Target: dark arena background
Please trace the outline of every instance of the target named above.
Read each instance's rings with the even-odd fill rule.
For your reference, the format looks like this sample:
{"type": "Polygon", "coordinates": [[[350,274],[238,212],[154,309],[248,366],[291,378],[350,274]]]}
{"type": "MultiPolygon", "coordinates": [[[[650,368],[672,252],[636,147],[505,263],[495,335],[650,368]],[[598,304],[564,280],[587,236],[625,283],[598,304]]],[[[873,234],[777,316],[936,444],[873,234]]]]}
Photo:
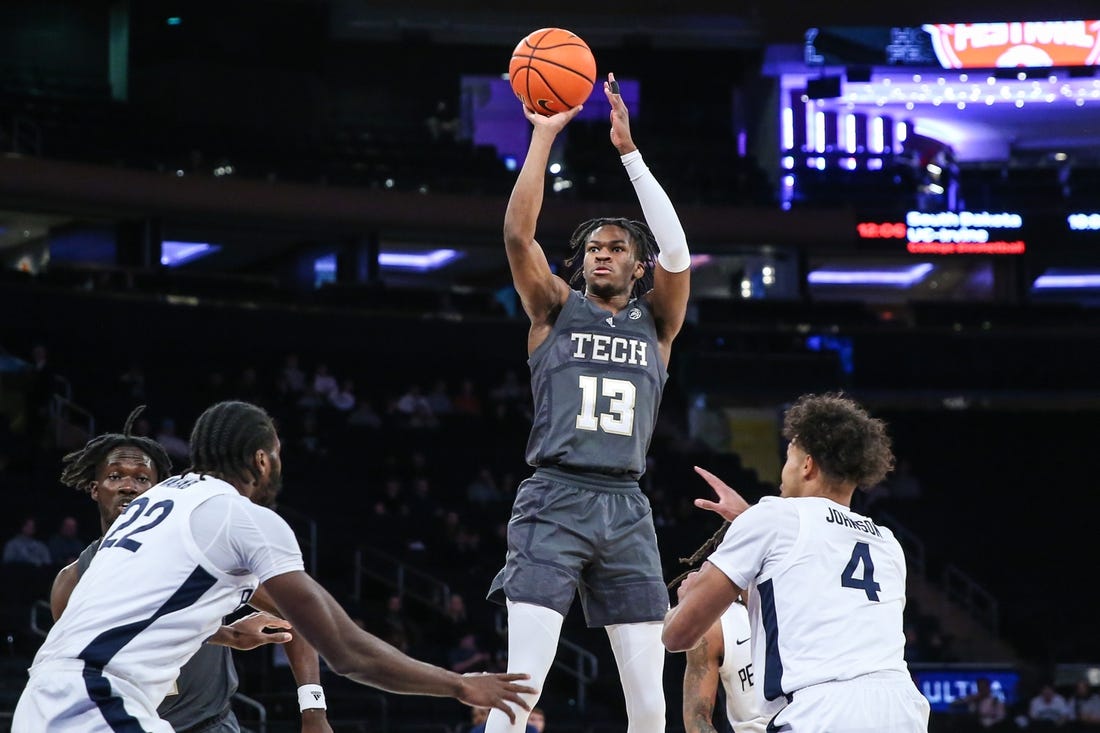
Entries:
{"type": "MultiPolygon", "coordinates": [[[[890,424],[900,468],[854,506],[897,533],[909,554],[906,658],[933,711],[931,731],[971,730],[959,699],[984,675],[1009,705],[1009,729],[1029,723],[1029,702],[1047,682],[1068,697],[1078,682],[1100,687],[1100,648],[1094,592],[1100,496],[1091,472],[1100,399],[1100,14],[1092,3],[846,3],[791,10],[786,3],[558,3],[558,9],[503,3],[325,1],[12,0],[0,4],[0,481],[5,503],[2,542],[25,531],[61,547],[63,524],[83,544],[99,535],[94,503],[59,483],[60,457],[98,432],[118,430],[134,405],[148,405],[138,430],[183,453],[194,418],[216,399],[241,398],[263,405],[277,420],[284,446],[285,488],[279,510],[298,533],[308,568],[366,628],[420,658],[449,667],[471,633],[489,671],[504,665],[504,616],[483,597],[504,556],[504,533],[516,484],[530,472],[522,457],[530,419],[525,317],[512,287],[500,233],[505,205],[530,132],[504,75],[515,42],[537,27],[568,27],[592,46],[600,78],[614,71],[630,108],[633,137],[680,212],[694,258],[689,322],[677,340],[644,488],[652,504],[668,579],[718,524],[690,503],[709,491],[690,467],[710,468],[751,500],[776,492],[784,447],[779,431],[782,408],[802,393],[845,390],[890,424]]],[[[641,216],[608,134],[607,106],[599,87],[553,150],[538,238],[559,269],[574,225],[595,215],[641,216]]],[[[626,729],[621,691],[605,633],[587,629],[575,605],[541,701],[551,733],[610,733],[626,729]]],[[[59,565],[0,564],[0,730],[6,730],[32,658],[49,627],[48,590],[59,565]]],[[[467,733],[471,712],[456,701],[396,696],[353,685],[325,670],[331,724],[337,733],[467,733]]],[[[298,731],[294,684],[283,656],[267,648],[236,655],[242,683],[234,707],[248,731],[298,731]]],[[[668,730],[679,731],[683,655],[667,656],[668,730]]]]}

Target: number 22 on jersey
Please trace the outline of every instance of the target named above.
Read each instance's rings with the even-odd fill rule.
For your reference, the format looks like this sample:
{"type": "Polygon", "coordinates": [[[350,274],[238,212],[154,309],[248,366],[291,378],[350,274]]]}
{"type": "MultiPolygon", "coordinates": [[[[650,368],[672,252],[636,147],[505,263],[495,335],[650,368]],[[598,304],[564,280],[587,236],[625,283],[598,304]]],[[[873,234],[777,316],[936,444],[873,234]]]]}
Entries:
{"type": "Polygon", "coordinates": [[[165,499],[154,504],[146,509],[149,500],[144,497],[138,497],[128,506],[125,514],[130,516],[104,538],[101,544],[101,549],[119,547],[136,553],[143,543],[131,538],[136,535],[147,531],[164,521],[173,509],[175,503],[170,499],[165,499]],[[143,518],[151,520],[129,530],[129,528],[143,518]],[[118,536],[128,529],[126,535],[118,536]]]}
{"type": "Polygon", "coordinates": [[[602,430],[608,433],[626,436],[632,435],[634,424],[634,410],[636,398],[636,386],[628,380],[581,375],[579,379],[579,388],[581,392],[581,410],[576,419],[576,429],[593,431],[602,430]],[[597,413],[597,396],[610,397],[608,412],[597,413]]]}

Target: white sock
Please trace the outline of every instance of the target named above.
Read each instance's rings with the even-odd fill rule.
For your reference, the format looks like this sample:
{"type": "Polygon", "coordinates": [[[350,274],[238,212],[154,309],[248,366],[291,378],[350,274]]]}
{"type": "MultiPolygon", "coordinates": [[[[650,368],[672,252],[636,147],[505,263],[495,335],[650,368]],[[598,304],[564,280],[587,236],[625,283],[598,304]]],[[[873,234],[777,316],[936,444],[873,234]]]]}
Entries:
{"type": "MultiPolygon", "coordinates": [[[[539,692],[533,695],[522,695],[526,703],[533,707],[537,702],[545,679],[555,657],[564,617],[554,610],[532,604],[508,602],[508,672],[528,673],[531,679],[518,682],[534,688],[539,692]]],[[[484,733],[524,733],[529,713],[521,708],[513,706],[516,717],[515,724],[511,723],[502,711],[494,709],[490,712],[484,733]]]]}
{"type": "Polygon", "coordinates": [[[614,625],[606,627],[618,668],[625,699],[628,721],[627,733],[664,733],[666,709],[663,687],[663,673],[665,650],[661,640],[663,621],[614,625]]]}

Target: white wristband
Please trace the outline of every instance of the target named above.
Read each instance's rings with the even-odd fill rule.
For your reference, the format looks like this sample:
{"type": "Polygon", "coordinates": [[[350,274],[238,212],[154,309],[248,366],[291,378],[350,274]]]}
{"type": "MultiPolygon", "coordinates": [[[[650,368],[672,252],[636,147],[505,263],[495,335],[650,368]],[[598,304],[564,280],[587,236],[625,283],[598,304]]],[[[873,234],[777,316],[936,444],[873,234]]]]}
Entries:
{"type": "Polygon", "coordinates": [[[299,686],[297,691],[299,700],[300,711],[304,711],[312,709],[327,709],[324,692],[322,686],[318,684],[307,684],[299,686]]]}

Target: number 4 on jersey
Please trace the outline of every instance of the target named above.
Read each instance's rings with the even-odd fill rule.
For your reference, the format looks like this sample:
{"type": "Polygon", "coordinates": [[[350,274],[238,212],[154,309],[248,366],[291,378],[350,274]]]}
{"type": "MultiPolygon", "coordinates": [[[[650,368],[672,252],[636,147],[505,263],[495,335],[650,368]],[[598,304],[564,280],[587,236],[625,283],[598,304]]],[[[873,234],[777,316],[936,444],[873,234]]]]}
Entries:
{"type": "Polygon", "coordinates": [[[841,586],[859,589],[865,591],[868,600],[879,602],[878,592],[881,586],[874,581],[874,565],[870,554],[869,545],[864,542],[856,542],[851,557],[841,576],[841,586]],[[856,578],[855,574],[861,563],[863,565],[862,578],[856,578]]]}

